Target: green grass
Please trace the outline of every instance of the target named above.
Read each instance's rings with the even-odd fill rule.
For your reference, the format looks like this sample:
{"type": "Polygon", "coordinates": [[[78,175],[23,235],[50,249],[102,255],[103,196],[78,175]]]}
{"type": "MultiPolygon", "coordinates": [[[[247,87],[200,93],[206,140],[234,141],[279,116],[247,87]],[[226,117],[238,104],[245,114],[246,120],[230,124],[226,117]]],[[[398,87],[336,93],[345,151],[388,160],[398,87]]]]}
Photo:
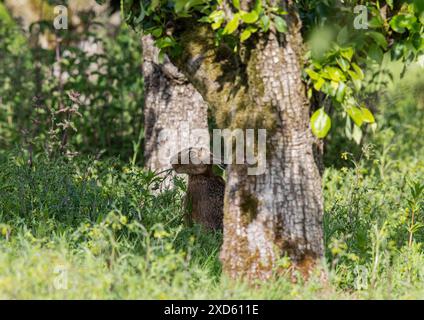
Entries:
{"type": "MultiPolygon", "coordinates": [[[[65,299],[371,299],[424,298],[424,134],[423,130],[424,114],[423,78],[419,70],[391,88],[381,99],[378,116],[378,131],[368,134],[362,149],[334,140],[328,149],[331,162],[324,174],[325,213],[324,220],[326,254],[324,260],[306,283],[300,278],[293,284],[288,274],[254,286],[227,279],[221,271],[219,256],[222,234],[206,233],[198,227],[187,228],[183,222],[181,206],[185,186],[183,180],[177,180],[174,190],[161,190],[160,179],[153,174],[116,159],[106,158],[100,161],[82,155],[72,159],[47,160],[42,153],[35,153],[32,168],[28,164],[28,155],[23,151],[0,150],[0,299],[27,299],[32,298],[65,299]]],[[[18,144],[1,130],[6,146],[18,144]]],[[[7,121],[0,119],[0,128],[6,127],[7,121]]]]}
{"type": "Polygon", "coordinates": [[[256,287],[227,279],[221,272],[218,254],[223,235],[202,232],[198,227],[186,228],[182,221],[181,203],[184,187],[184,182],[178,179],[176,189],[159,192],[160,180],[152,174],[135,167],[131,168],[112,160],[103,162],[83,159],[49,161],[40,156],[30,169],[23,154],[7,152],[0,157],[0,298],[11,299],[23,298],[118,299],[242,299],[246,298],[271,299],[295,299],[424,298],[424,252],[422,246],[424,235],[420,226],[413,233],[413,243],[409,245],[409,228],[411,208],[415,210],[416,221],[424,223],[423,194],[414,192],[424,180],[424,157],[420,139],[411,139],[416,133],[407,131],[408,123],[400,121],[399,128],[382,128],[373,138],[375,145],[364,147],[361,155],[347,155],[346,167],[339,169],[328,168],[324,175],[325,195],[325,223],[326,259],[306,283],[300,279],[294,284],[286,277],[280,277],[256,287]],[[395,137],[386,132],[397,129],[404,133],[395,137]],[[411,144],[408,152],[399,153],[406,143],[411,144]],[[327,273],[328,281],[322,281],[322,268],[327,273]],[[382,156],[388,144],[393,147],[382,156]]]}

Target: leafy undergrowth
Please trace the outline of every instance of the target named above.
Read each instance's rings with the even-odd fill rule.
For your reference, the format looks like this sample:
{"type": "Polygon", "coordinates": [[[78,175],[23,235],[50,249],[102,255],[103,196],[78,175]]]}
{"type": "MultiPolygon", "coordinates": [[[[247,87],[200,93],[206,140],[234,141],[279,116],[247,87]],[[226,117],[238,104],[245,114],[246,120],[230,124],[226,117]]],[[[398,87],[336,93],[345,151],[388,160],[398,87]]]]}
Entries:
{"type": "MultiPolygon", "coordinates": [[[[296,297],[302,286],[294,287],[284,277],[276,283],[267,284],[260,290],[251,290],[246,284],[231,282],[222,277],[218,255],[222,238],[221,234],[206,233],[198,227],[186,228],[182,220],[181,204],[183,181],[176,181],[176,189],[159,192],[160,180],[152,174],[133,168],[121,168],[112,162],[104,163],[93,161],[80,162],[78,166],[61,161],[51,162],[39,158],[31,169],[21,157],[11,156],[2,159],[0,166],[0,233],[0,298],[151,298],[155,299],[186,298],[269,298],[296,297]]],[[[314,283],[311,287],[311,294],[319,289],[314,283]]]]}
{"type": "Polygon", "coordinates": [[[269,299],[368,298],[424,298],[424,255],[422,244],[424,237],[421,223],[424,219],[422,206],[424,173],[424,161],[395,161],[387,158],[388,163],[372,159],[378,151],[365,150],[363,157],[353,168],[328,169],[325,174],[326,213],[325,220],[326,260],[322,267],[328,274],[328,281],[324,283],[318,270],[306,284],[299,280],[296,285],[283,277],[260,285],[258,289],[226,279],[220,272],[219,251],[222,234],[205,233],[197,227],[185,228],[182,219],[181,205],[184,183],[178,180],[176,189],[159,192],[160,180],[152,174],[133,168],[121,167],[113,162],[81,161],[77,164],[37,159],[31,169],[22,157],[9,155],[2,158],[0,166],[0,298],[102,298],[135,299],[226,298],[230,299],[259,298],[269,299]],[[414,222],[410,222],[413,210],[415,215],[414,222]]]}
{"type": "Polygon", "coordinates": [[[184,226],[181,210],[184,182],[177,179],[173,190],[161,190],[160,180],[153,174],[136,167],[129,167],[116,160],[100,161],[81,156],[70,160],[47,160],[40,156],[34,157],[31,168],[26,157],[18,152],[0,152],[0,299],[32,298],[105,299],[369,299],[424,298],[424,213],[423,209],[424,189],[424,147],[422,127],[424,120],[423,104],[413,99],[414,95],[403,96],[399,99],[392,95],[380,110],[379,129],[365,143],[360,154],[351,154],[348,150],[340,155],[341,168],[328,168],[324,174],[325,208],[324,220],[326,257],[321,266],[306,283],[300,279],[294,284],[284,275],[255,287],[229,280],[221,272],[218,254],[223,235],[202,232],[199,227],[188,228],[184,226]],[[322,270],[327,274],[327,281],[323,281],[322,270]]]}

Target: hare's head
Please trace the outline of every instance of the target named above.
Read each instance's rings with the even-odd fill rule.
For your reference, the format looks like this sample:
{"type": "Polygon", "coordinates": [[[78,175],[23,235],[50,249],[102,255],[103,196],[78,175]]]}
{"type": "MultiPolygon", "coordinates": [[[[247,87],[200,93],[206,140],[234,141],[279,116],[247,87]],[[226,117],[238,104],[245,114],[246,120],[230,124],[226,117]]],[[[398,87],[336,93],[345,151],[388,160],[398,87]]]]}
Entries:
{"type": "Polygon", "coordinates": [[[199,148],[195,147],[191,147],[181,151],[171,158],[171,163],[173,168],[176,172],[181,174],[196,175],[208,174],[208,173],[212,172],[213,156],[209,149],[202,147],[199,148]]]}

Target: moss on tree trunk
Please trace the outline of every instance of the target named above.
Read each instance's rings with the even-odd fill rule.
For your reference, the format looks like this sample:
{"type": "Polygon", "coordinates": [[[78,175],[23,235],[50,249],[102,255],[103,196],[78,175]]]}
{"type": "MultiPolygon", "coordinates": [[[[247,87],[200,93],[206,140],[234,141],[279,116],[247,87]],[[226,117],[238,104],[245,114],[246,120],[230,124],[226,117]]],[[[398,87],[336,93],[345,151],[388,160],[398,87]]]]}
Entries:
{"type": "Polygon", "coordinates": [[[267,129],[267,154],[265,175],[248,176],[246,165],[230,165],[227,170],[228,175],[224,209],[224,242],[221,254],[224,271],[232,277],[269,278],[276,269],[278,259],[285,255],[289,256],[295,267],[306,274],[323,255],[323,238],[322,223],[323,203],[321,179],[314,157],[313,147],[314,141],[309,125],[310,106],[301,77],[303,56],[303,44],[300,31],[301,23],[295,8],[289,5],[288,32],[282,35],[272,31],[268,34],[260,34],[246,43],[241,49],[239,55],[235,55],[224,46],[215,48],[212,32],[202,25],[181,30],[180,36],[184,54],[174,61],[214,110],[218,125],[224,128],[240,128],[267,129]]]}

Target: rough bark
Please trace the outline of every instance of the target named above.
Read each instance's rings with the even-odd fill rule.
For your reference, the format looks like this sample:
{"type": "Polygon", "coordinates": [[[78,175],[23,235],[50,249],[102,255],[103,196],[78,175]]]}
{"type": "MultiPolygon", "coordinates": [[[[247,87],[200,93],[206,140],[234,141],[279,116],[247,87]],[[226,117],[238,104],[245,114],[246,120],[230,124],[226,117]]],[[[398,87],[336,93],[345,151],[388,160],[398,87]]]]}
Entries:
{"type": "Polygon", "coordinates": [[[182,25],[179,34],[185,52],[175,62],[214,109],[218,125],[222,127],[267,129],[267,148],[266,171],[264,175],[248,176],[246,165],[230,165],[227,170],[227,181],[224,210],[224,240],[221,256],[224,271],[232,277],[245,276],[252,279],[269,278],[276,269],[278,258],[288,254],[296,268],[306,274],[323,255],[323,242],[322,219],[323,205],[321,179],[313,154],[313,139],[309,125],[310,107],[301,78],[303,55],[303,44],[300,31],[301,23],[295,8],[289,1],[287,19],[289,30],[285,35],[278,34],[272,29],[270,33],[258,35],[241,48],[240,55],[235,56],[226,47],[215,48],[212,33],[207,27],[197,26],[187,31],[182,25]]]}
{"type": "Polygon", "coordinates": [[[162,171],[171,168],[170,158],[183,149],[193,146],[209,148],[209,135],[202,134],[196,129],[208,130],[207,114],[207,105],[199,93],[166,57],[163,63],[158,62],[158,49],[154,47],[153,40],[148,36],[143,36],[143,71],[145,86],[145,100],[144,104],[145,126],[145,166],[151,170],[162,171]]]}

